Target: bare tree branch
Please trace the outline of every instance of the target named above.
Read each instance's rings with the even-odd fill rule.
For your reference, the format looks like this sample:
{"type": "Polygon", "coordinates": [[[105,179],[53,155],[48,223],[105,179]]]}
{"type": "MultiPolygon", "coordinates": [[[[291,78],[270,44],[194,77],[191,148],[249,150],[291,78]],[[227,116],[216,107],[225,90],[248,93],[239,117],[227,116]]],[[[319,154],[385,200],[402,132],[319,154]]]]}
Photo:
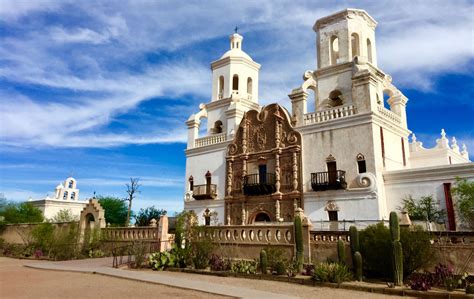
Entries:
{"type": "Polygon", "coordinates": [[[141,184],[139,184],[139,178],[130,178],[130,183],[127,183],[126,186],[127,190],[126,191],[128,195],[128,198],[125,198],[125,201],[128,201],[128,208],[126,222],[126,226],[128,226],[130,222],[130,218],[132,203],[134,198],[136,198],[136,195],[141,192],[139,189],[140,186],[141,188],[141,184]]]}

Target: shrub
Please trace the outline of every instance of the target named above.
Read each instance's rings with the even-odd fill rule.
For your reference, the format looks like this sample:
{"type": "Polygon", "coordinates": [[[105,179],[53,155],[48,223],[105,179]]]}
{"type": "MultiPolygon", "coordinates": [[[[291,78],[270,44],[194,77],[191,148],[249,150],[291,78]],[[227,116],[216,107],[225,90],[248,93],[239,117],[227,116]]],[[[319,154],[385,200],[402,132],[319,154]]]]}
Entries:
{"type": "Polygon", "coordinates": [[[213,271],[226,271],[230,270],[231,266],[231,262],[229,260],[225,260],[221,257],[215,254],[212,254],[209,261],[210,269],[213,271]]]}
{"type": "MultiPolygon", "coordinates": [[[[284,249],[277,247],[268,247],[266,250],[267,256],[268,266],[272,268],[272,270],[276,270],[277,264],[281,263],[284,265],[286,261],[284,249]]],[[[284,270],[283,273],[281,274],[284,274],[284,270]]]]}
{"type": "Polygon", "coordinates": [[[411,195],[404,199],[403,198],[403,203],[399,210],[405,210],[410,216],[411,220],[419,220],[433,222],[442,222],[445,215],[445,211],[441,209],[438,209],[437,205],[434,200],[432,195],[427,196],[423,196],[419,199],[414,199],[411,195]]]}
{"type": "Polygon", "coordinates": [[[434,252],[433,248],[430,243],[431,239],[430,233],[423,230],[423,228],[419,226],[415,226],[411,231],[405,228],[401,228],[400,241],[403,247],[403,265],[404,275],[407,276],[417,270],[422,268],[428,264],[432,261],[434,256],[434,252]]]}
{"type": "Polygon", "coordinates": [[[302,275],[309,276],[313,276],[314,272],[315,266],[314,264],[305,264],[304,267],[302,274],[302,275]]]}
{"type": "Polygon", "coordinates": [[[164,270],[169,267],[173,267],[176,265],[177,259],[175,255],[171,252],[168,252],[164,251],[166,252],[159,252],[153,253],[149,256],[148,260],[149,264],[153,270],[164,270]]]}
{"type": "MultiPolygon", "coordinates": [[[[382,222],[378,224],[369,226],[360,232],[360,245],[361,253],[364,258],[363,268],[365,274],[369,277],[373,277],[385,279],[390,279],[392,275],[392,265],[389,255],[379,254],[382,252],[390,253],[392,249],[391,244],[391,237],[389,229],[384,226],[382,222]]],[[[434,253],[430,243],[431,238],[429,232],[423,231],[422,227],[416,227],[412,230],[404,229],[400,229],[400,239],[403,249],[403,265],[404,275],[407,276],[411,273],[427,265],[432,259],[434,253]]]]}
{"type": "Polygon", "coordinates": [[[464,226],[468,228],[474,229],[474,182],[469,182],[465,179],[456,178],[456,184],[452,191],[453,195],[457,197],[456,207],[459,212],[459,214],[464,226]]]}
{"type": "Polygon", "coordinates": [[[316,265],[314,270],[313,279],[320,282],[330,282],[339,284],[345,281],[350,281],[352,278],[352,274],[345,264],[344,265],[337,263],[321,263],[316,265]]]}
{"type": "Polygon", "coordinates": [[[284,275],[286,272],[286,267],[285,262],[280,260],[281,261],[277,261],[272,268],[273,268],[274,274],[279,275],[284,275]]]}
{"type": "Polygon", "coordinates": [[[409,280],[407,285],[413,290],[417,290],[424,291],[430,290],[433,284],[433,281],[431,273],[412,273],[414,274],[410,275],[409,280]]]}
{"type": "Polygon", "coordinates": [[[234,262],[231,267],[231,271],[235,273],[252,274],[256,274],[257,270],[257,262],[255,261],[241,260],[237,260],[239,261],[234,262]]]}
{"type": "Polygon", "coordinates": [[[0,212],[0,216],[4,216],[4,223],[38,223],[43,222],[44,218],[42,212],[38,208],[34,207],[31,203],[26,202],[24,203],[10,203],[6,204],[1,208],[0,212]]]}
{"type": "Polygon", "coordinates": [[[70,209],[63,209],[59,211],[58,212],[51,220],[53,222],[70,222],[77,221],[79,220],[77,215],[74,215],[70,209]]]}

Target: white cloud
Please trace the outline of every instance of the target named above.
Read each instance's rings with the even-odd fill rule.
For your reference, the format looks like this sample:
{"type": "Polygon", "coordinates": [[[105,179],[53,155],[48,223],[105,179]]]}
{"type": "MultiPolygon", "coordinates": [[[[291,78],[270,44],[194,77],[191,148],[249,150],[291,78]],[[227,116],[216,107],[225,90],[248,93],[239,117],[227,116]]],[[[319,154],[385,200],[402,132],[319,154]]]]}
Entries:
{"type": "MultiPolygon", "coordinates": [[[[64,8],[64,2],[42,1],[41,5],[32,1],[11,1],[3,0],[0,14],[6,25],[14,27],[21,33],[15,36],[5,35],[0,41],[0,77],[10,82],[32,86],[36,88],[62,90],[65,95],[53,100],[40,99],[10,90],[0,94],[2,116],[0,134],[2,143],[15,146],[100,147],[134,144],[181,142],[185,140],[185,126],[181,124],[182,119],[174,116],[173,130],[169,129],[169,122],[151,132],[128,130],[108,130],[107,126],[118,117],[129,113],[142,103],[154,97],[180,98],[187,95],[207,101],[210,91],[210,73],[207,61],[195,56],[194,47],[203,41],[225,37],[237,23],[246,37],[244,47],[261,64],[260,97],[262,105],[277,101],[288,106],[287,94],[300,83],[303,72],[316,67],[315,46],[316,35],[311,28],[317,18],[350,6],[362,7],[380,22],[377,31],[379,65],[393,76],[395,84],[410,88],[432,89],[437,76],[446,73],[463,73],[474,57],[472,5],[471,1],[459,1],[451,5],[436,0],[429,3],[412,1],[403,4],[388,2],[381,3],[368,1],[338,4],[312,1],[296,4],[290,1],[255,3],[251,1],[241,1],[229,8],[229,4],[218,1],[204,5],[194,1],[177,7],[174,3],[141,1],[99,2],[71,2],[64,8]],[[32,24],[19,22],[24,16],[33,18],[45,11],[62,16],[73,16],[76,22],[54,23],[40,17],[32,24]],[[144,57],[153,53],[161,57],[163,52],[173,58],[148,63],[148,67],[143,66],[144,57]]],[[[210,49],[216,58],[227,49],[210,49]]],[[[186,107],[191,110],[197,107],[186,107]]]]}

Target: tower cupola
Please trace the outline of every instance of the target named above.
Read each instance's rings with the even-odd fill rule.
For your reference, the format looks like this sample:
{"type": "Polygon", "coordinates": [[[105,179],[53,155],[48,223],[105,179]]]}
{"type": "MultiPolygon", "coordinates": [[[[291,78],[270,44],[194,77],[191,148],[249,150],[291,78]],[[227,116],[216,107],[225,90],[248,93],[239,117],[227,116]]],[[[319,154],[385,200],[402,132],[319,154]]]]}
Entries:
{"type": "Polygon", "coordinates": [[[220,59],[211,63],[211,67],[213,74],[213,84],[212,101],[231,98],[248,100],[253,102],[258,103],[258,79],[260,64],[257,63],[246,53],[242,49],[243,36],[235,32],[229,36],[230,44],[230,49],[222,55],[220,59]]]}

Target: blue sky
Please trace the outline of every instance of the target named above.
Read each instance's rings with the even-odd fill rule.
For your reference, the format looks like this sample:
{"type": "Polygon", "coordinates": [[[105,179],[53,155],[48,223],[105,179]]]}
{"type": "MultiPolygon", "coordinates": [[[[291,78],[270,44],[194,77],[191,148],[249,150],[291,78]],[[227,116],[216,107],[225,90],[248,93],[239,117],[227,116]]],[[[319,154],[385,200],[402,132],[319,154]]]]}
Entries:
{"type": "Polygon", "coordinates": [[[186,127],[184,123],[188,116],[197,111],[199,103],[210,101],[211,73],[209,64],[228,50],[228,36],[237,24],[244,37],[243,49],[262,65],[260,76],[260,104],[278,102],[289,108],[287,94],[301,83],[302,74],[316,66],[314,33],[312,27],[316,19],[348,7],[365,9],[378,21],[376,45],[379,67],[393,77],[393,83],[400,88],[409,99],[407,110],[409,127],[427,147],[433,146],[442,127],[474,153],[474,134],[473,129],[474,9],[471,1],[268,1],[186,1],[178,7],[174,1],[36,1],[2,0],[0,4],[0,191],[9,199],[19,201],[52,194],[54,187],[72,173],[77,180],[81,199],[90,197],[94,193],[125,197],[125,184],[130,177],[141,177],[142,192],[134,203],[134,209],[152,205],[172,211],[182,210],[184,182],[186,127]]]}

